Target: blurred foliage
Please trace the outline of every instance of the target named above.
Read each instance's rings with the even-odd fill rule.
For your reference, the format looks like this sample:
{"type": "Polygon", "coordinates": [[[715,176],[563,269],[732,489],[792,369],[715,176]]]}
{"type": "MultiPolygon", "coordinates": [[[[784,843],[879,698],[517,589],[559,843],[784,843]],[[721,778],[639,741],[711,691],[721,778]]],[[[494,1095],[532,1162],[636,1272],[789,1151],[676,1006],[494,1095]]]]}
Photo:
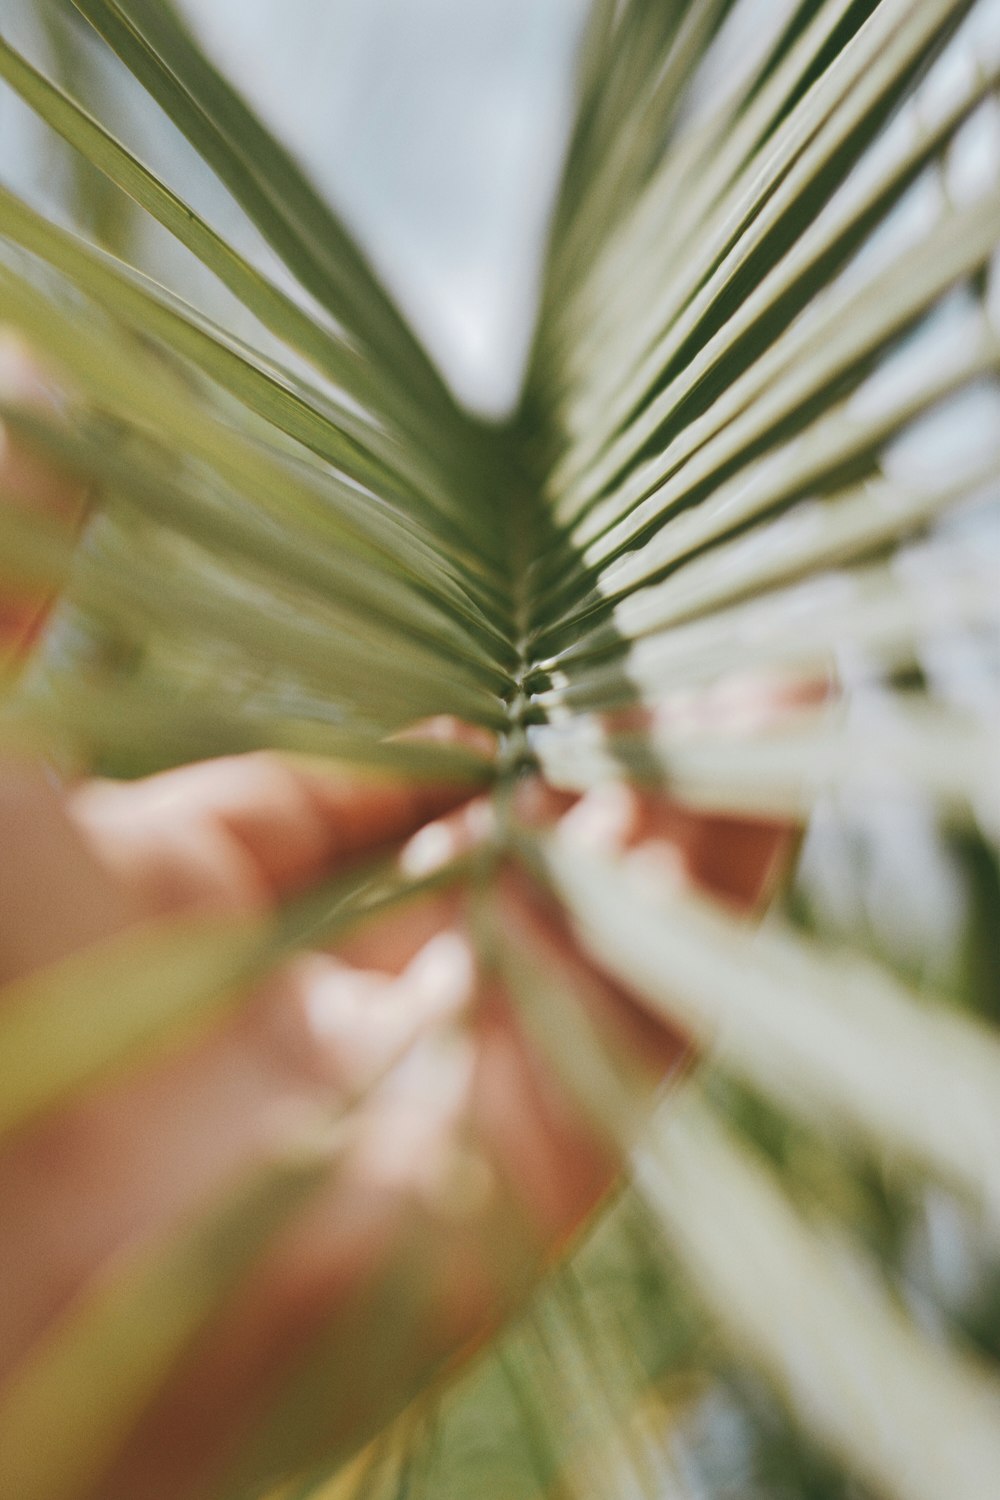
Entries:
{"type": "MultiPolygon", "coordinates": [[[[562,871],[552,850],[532,849],[599,960],[705,1044],[700,1077],[670,1090],[636,1142],[611,1057],[603,1122],[635,1170],[572,1253],[465,1372],[418,1396],[362,1454],[306,1466],[281,1496],[719,1500],[946,1500],[991,1500],[1000,1445],[997,1102],[1000,934],[996,570],[998,131],[997,7],[988,0],[838,0],[769,6],[750,0],[595,0],[579,59],[576,120],[552,224],[542,304],[520,412],[494,427],[460,407],[342,219],[207,58],[171,6],[148,0],[39,0],[23,55],[3,37],[2,76],[60,136],[58,191],[0,197],[0,310],[59,372],[73,397],[58,422],[4,412],[36,446],[84,474],[102,501],[75,560],[7,527],[3,566],[22,583],[69,581],[43,650],[6,701],[5,729],[42,735],[54,755],[122,775],[257,743],[404,765],[395,730],[444,711],[500,732],[499,799],[525,766],[576,792],[622,776],[720,814],[808,822],[797,872],[755,936],[720,905],[681,906],[653,879],[632,905],[636,940],[600,931],[627,886],[614,870],[562,871]],[[702,706],[721,685],[757,680],[829,683],[823,703],[792,706],[778,727],[702,706]],[[778,1018],[794,994],[833,1038],[826,1064],[788,1031],[767,1058],[737,1022],[742,1001],[778,1018]],[[756,1288],[747,1241],[786,1258],[787,1275],[756,1288]],[[852,1377],[837,1339],[858,1337],[852,1377]],[[939,1395],[943,1436],[924,1420],[939,1395]]],[[[217,1003],[220,987],[182,972],[161,1013],[217,1003]]],[[[342,892],[336,913],[357,919],[406,890],[342,892]]],[[[585,1080],[585,1037],[561,1062],[585,1080]]],[[[65,1475],[38,1499],[74,1493],[65,1475]]]]}

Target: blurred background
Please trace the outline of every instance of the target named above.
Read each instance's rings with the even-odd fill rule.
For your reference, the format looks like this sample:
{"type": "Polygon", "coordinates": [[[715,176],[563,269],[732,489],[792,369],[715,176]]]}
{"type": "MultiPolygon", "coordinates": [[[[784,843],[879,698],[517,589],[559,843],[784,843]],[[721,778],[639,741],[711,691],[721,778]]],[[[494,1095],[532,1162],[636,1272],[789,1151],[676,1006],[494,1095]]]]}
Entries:
{"type": "MultiPolygon", "coordinates": [[[[507,411],[516,396],[531,330],[546,225],[570,119],[573,60],[587,0],[211,0],[183,0],[182,8],[201,40],[305,164],[356,232],[462,397],[481,411],[507,411]]],[[[112,68],[102,49],[77,41],[66,65],[98,74],[129,138],[141,137],[146,154],[218,217],[218,195],[196,191],[205,169],[166,125],[152,140],[133,80],[112,68]]],[[[56,208],[68,162],[6,89],[0,102],[5,174],[13,185],[56,208]]],[[[30,52],[61,45],[54,18],[45,39],[46,5],[0,0],[5,35],[30,52]]],[[[147,259],[176,275],[178,253],[165,233],[143,227],[147,259]]],[[[282,273],[265,246],[251,245],[276,276],[282,273]]],[[[238,212],[225,231],[247,237],[238,212]]],[[[218,300],[218,292],[207,280],[201,295],[218,300]]]]}

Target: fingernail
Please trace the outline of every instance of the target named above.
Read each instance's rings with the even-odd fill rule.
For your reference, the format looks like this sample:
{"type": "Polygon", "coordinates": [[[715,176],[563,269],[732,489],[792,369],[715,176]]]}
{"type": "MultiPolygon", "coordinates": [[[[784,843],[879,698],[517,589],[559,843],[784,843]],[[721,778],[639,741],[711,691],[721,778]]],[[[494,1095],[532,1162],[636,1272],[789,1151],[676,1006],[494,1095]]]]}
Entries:
{"type": "Polygon", "coordinates": [[[444,1008],[456,1007],[469,998],[475,983],[475,964],[469,944],[463,936],[453,931],[443,931],[434,936],[420,951],[408,966],[403,981],[408,989],[415,990],[420,998],[432,1001],[444,1008]]]}
{"type": "Polygon", "coordinates": [[[400,868],[405,875],[414,878],[419,878],[432,873],[446,864],[453,858],[457,848],[457,838],[454,830],[444,822],[436,822],[427,825],[416,833],[405,846],[400,857],[400,868]]]}

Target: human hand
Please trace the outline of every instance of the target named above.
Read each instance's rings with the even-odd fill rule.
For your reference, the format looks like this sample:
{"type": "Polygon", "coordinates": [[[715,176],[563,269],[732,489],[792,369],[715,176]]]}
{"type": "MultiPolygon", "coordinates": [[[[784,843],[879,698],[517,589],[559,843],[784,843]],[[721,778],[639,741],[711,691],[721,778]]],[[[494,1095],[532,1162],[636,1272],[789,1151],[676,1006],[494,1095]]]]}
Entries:
{"type": "MultiPolygon", "coordinates": [[[[342,1329],[352,1397],[330,1413],[327,1440],[348,1447],[399,1404],[426,1373],[484,1337],[606,1191],[618,1168],[612,1153],[555,1081],[527,1037],[510,994],[476,966],[470,893],[432,896],[359,934],[336,954],[308,953],[281,968],[231,1017],[173,1054],[109,1080],[20,1133],[0,1156],[0,1274],[4,1369],[29,1361],[93,1286],[181,1226],[276,1147],[354,1104],[336,1173],[234,1294],[132,1437],[102,1495],[184,1496],[197,1476],[216,1472],[260,1418],[321,1327],[342,1329]],[[405,1328],[379,1327],[378,1298],[392,1280],[417,1274],[419,1308],[405,1328]],[[359,1343],[356,1319],[372,1297],[369,1337],[359,1343]],[[406,1263],[418,1243],[420,1270],[406,1263]]],[[[6,796],[0,812],[23,912],[35,912],[17,964],[169,913],[260,910],[370,845],[400,835],[441,806],[434,796],[388,785],[378,789],[299,769],[266,754],[186,768],[134,785],[89,784],[62,795],[42,778],[22,782],[14,808],[6,796]]],[[[589,997],[653,1083],[680,1057],[684,1043],[650,1023],[580,958],[530,893],[508,879],[503,920],[510,942],[530,940],[589,997]]],[[[470,810],[417,840],[463,842],[482,815],[470,810]]],[[[702,818],[681,827],[674,811],[670,831],[720,856],[726,830],[708,839],[702,818]]],[[[762,847],[742,865],[747,892],[760,875],[762,847]]]]}
{"type": "MultiPolygon", "coordinates": [[[[328,1184],[278,1235],[157,1396],[94,1493],[157,1500],[197,1493],[256,1428],[322,1328],[341,1346],[350,1386],[329,1403],[324,1442],[349,1449],[401,1405],[426,1376],[477,1344],[516,1301],[612,1184],[619,1164],[532,1045],[505,985],[477,961],[476,891],[457,885],[373,923],[332,953],[308,952],[281,966],[227,1018],[125,1076],[108,1078],[21,1131],[0,1153],[0,1370],[14,1382],[89,1294],[184,1224],[279,1146],[339,1115],[346,1121],[328,1184]],[[408,1316],[392,1327],[379,1312],[397,1284],[406,1283],[408,1316]]],[[[263,914],[324,876],[421,829],[402,857],[410,863],[467,847],[490,832],[482,802],[434,823],[464,793],[354,777],[260,753],[187,767],[137,783],[58,786],[38,764],[7,760],[0,767],[0,974],[7,982],[149,921],[194,913],[263,914]]],[[[567,834],[621,846],[652,841],[675,852],[692,880],[740,905],[755,901],[787,838],[787,830],[699,816],[659,800],[619,792],[575,804],[535,797],[532,820],[565,818],[567,834]]],[[[523,877],[507,872],[498,888],[507,940],[524,939],[585,993],[592,1015],[626,1047],[652,1086],[684,1054],[684,1041],[656,1025],[578,955],[556,916],[523,877]]]]}

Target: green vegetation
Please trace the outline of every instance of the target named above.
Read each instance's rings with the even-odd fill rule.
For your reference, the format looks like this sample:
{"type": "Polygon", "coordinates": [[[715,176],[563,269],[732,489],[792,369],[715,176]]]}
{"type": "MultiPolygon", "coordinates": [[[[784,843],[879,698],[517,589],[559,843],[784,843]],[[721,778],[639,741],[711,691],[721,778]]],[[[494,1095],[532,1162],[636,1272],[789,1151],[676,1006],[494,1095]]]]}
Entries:
{"type": "MultiPolygon", "coordinates": [[[[997,285],[1000,201],[996,163],[964,189],[951,169],[971,125],[993,118],[1000,60],[974,41],[986,7],[967,0],[811,0],[770,7],[734,52],[732,0],[594,0],[579,60],[576,119],[553,219],[539,319],[521,407],[501,428],[460,407],[345,225],[206,56],[166,0],[79,0],[43,8],[67,55],[98,37],[199,155],[285,269],[279,278],[227,240],[100,120],[104,92],[84,72],[64,86],[0,38],[0,75],[71,149],[95,211],[72,231],[0,188],[0,321],[19,330],[69,392],[64,413],[0,411],[15,432],[88,482],[98,507],[74,556],[56,531],[0,509],[0,581],[65,588],[41,653],[1,700],[0,735],[119,776],[261,745],[429,777],[488,779],[499,808],[527,769],[574,793],[620,777],[718,814],[806,822],[815,807],[858,842],[872,808],[918,809],[964,898],[958,939],[936,969],[829,895],[821,851],[758,929],[657,871],[582,856],[502,815],[495,854],[525,863],[563,902],[585,951],[704,1046],[704,1060],[645,1117],[619,1067],[535,956],[483,933],[540,1049],[633,1166],[618,1197],[493,1346],[407,1407],[359,1456],[324,1450],[321,1407],[336,1383],[322,1350],[259,1433],[227,1496],[257,1494],[256,1476],[303,1471],[281,1495],[445,1500],[613,1497],[990,1500],[1000,1472],[1000,1042],[995,1029],[998,791],[996,710],[962,691],[948,665],[959,649],[989,653],[997,628],[995,433],[973,408],[1000,373],[997,285]],[[149,215],[215,277],[241,312],[238,334],[145,274],[131,231],[149,215]],[[734,683],[826,684],[776,719],[691,709],[734,683]],[[443,713],[497,733],[495,766],[453,746],[394,738],[415,721],[443,713]],[[945,420],[970,437],[942,457],[926,436],[945,420]]],[[[71,1319],[0,1420],[19,1500],[72,1500],[82,1473],[96,1472],[198,1324],[318,1175],[312,1160],[279,1164],[71,1319]],[[120,1349],[96,1429],[78,1406],[98,1347],[120,1349]]],[[[410,896],[418,884],[383,868],[309,897],[274,931],[166,929],[39,979],[32,1004],[0,1016],[0,1132],[240,995],[240,983],[296,944],[410,896]]],[[[493,862],[448,875],[488,882],[493,862]]],[[[855,858],[847,882],[857,892],[871,873],[855,858]]]]}

